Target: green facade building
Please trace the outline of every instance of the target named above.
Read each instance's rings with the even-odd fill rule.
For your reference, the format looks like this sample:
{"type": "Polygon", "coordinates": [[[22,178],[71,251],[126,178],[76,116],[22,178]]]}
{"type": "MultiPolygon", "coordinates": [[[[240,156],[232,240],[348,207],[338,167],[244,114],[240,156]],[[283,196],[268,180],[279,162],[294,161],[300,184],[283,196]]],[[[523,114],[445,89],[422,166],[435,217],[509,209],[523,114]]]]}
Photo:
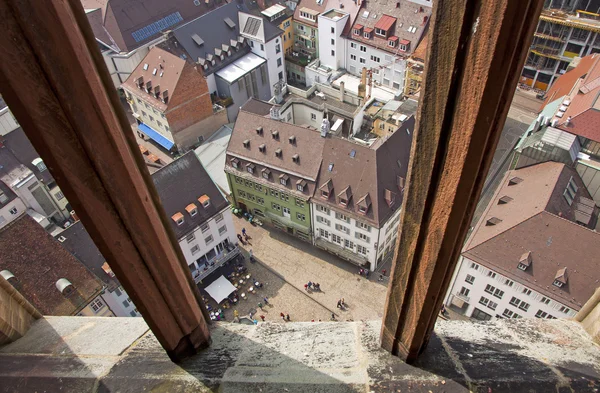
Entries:
{"type": "Polygon", "coordinates": [[[274,119],[269,116],[271,105],[255,100],[251,100],[241,108],[228,146],[225,167],[234,205],[243,211],[255,215],[267,224],[312,243],[311,235],[312,231],[309,199],[314,193],[316,181],[319,171],[324,140],[317,131],[301,127],[274,119]]]}

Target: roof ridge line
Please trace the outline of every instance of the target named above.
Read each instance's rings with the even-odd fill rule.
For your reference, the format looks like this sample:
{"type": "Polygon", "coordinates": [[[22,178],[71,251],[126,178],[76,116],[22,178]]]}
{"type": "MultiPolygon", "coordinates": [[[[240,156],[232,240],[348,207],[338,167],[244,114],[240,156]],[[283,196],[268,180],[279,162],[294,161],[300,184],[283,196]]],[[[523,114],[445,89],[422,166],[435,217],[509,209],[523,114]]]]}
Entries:
{"type": "Polygon", "coordinates": [[[572,225],[573,225],[579,228],[582,228],[595,234],[599,236],[600,236],[600,232],[597,232],[597,231],[578,224],[566,218],[547,211],[544,211],[540,213],[546,213],[554,217],[565,221],[572,225]]]}

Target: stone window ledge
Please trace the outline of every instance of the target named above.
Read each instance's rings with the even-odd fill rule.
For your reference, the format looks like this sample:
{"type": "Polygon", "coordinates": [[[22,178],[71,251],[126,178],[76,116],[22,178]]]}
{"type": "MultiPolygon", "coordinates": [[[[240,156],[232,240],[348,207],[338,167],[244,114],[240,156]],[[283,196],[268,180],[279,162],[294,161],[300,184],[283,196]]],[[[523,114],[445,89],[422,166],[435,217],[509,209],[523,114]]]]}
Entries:
{"type": "Polygon", "coordinates": [[[149,391],[158,389],[169,392],[210,391],[219,389],[223,392],[463,392],[472,391],[491,392],[558,391],[595,392],[600,388],[600,349],[577,322],[562,320],[502,320],[480,323],[464,321],[438,321],[428,347],[413,367],[381,349],[379,342],[380,322],[266,323],[256,326],[222,323],[212,324],[212,345],[202,353],[179,364],[173,364],[141,318],[46,317],[34,323],[26,336],[0,349],[0,385],[6,391],[55,391],[68,392],[149,391]]]}

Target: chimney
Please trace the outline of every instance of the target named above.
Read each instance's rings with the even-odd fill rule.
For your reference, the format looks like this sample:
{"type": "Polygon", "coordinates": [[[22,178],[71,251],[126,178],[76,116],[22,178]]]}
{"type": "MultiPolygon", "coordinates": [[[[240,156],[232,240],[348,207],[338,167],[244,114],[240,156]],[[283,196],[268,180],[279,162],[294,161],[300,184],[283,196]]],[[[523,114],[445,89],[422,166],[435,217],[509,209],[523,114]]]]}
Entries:
{"type": "Polygon", "coordinates": [[[162,92],[162,102],[166,104],[168,103],[168,90],[166,90],[162,92]]]}
{"type": "Polygon", "coordinates": [[[571,124],[570,123],[572,118],[570,115],[566,120],[565,122],[565,126],[566,124],[567,126],[571,124]]]}
{"type": "Polygon", "coordinates": [[[70,211],[71,218],[75,221],[73,222],[78,222],[79,220],[79,219],[75,211],[76,210],[71,210],[73,211],[70,211]]]}
{"type": "Polygon", "coordinates": [[[358,87],[358,95],[359,97],[363,98],[365,97],[366,85],[366,79],[367,71],[366,67],[363,67],[361,75],[361,81],[358,87]]]}
{"type": "Polygon", "coordinates": [[[146,84],[146,90],[148,93],[152,93],[152,82],[150,81],[149,80],[146,84]]]}
{"type": "Polygon", "coordinates": [[[156,99],[160,98],[160,86],[158,85],[154,87],[154,95],[156,99]]]}
{"type": "Polygon", "coordinates": [[[428,16],[424,16],[423,19],[422,25],[425,25],[426,24],[428,20],[428,16]]]}
{"type": "Polygon", "coordinates": [[[400,8],[400,2],[396,2],[396,8],[400,8]]]}
{"type": "Polygon", "coordinates": [[[143,88],[144,81],[142,76],[140,76],[136,81],[137,87],[141,89],[143,88]]]}
{"type": "Polygon", "coordinates": [[[342,81],[340,83],[340,101],[343,102],[344,102],[345,90],[345,83],[346,82],[342,81]]]}

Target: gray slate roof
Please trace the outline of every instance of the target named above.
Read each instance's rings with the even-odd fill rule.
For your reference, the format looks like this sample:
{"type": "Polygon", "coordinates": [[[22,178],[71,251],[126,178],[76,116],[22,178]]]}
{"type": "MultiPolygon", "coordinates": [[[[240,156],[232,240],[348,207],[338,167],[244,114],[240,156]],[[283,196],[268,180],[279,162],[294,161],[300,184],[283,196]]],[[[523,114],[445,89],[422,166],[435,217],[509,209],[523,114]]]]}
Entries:
{"type": "Polygon", "coordinates": [[[55,236],[56,239],[64,239],[61,243],[64,248],[68,251],[84,265],[99,279],[105,284],[110,291],[120,286],[118,279],[107,274],[102,268],[106,260],[97,247],[81,222],[80,220],[55,236]]]}
{"type": "MultiPolygon", "coordinates": [[[[215,49],[222,49],[223,45],[231,45],[232,40],[237,41],[240,35],[240,27],[238,21],[238,11],[246,11],[245,6],[241,5],[236,2],[233,2],[222,6],[212,11],[181,26],[174,30],[175,37],[180,44],[190,56],[190,61],[196,62],[199,57],[205,59],[210,55],[215,56],[215,49]],[[197,35],[204,43],[200,46],[194,41],[193,35],[197,35]],[[228,18],[236,25],[231,29],[226,20],[228,18]]],[[[232,55],[225,57],[223,61],[217,60],[216,67],[210,67],[203,72],[208,75],[240,58],[244,55],[249,52],[249,47],[244,44],[238,51],[232,50],[232,55]]]]}
{"type": "Polygon", "coordinates": [[[163,207],[169,219],[171,225],[178,239],[185,236],[197,227],[208,220],[229,205],[200,162],[193,150],[154,173],[152,177],[163,207]],[[184,209],[193,202],[198,208],[198,213],[192,218],[184,209]],[[184,214],[184,224],[178,225],[170,218],[177,213],[184,214]],[[210,199],[210,205],[205,209],[197,199],[206,194],[210,199]]]}

